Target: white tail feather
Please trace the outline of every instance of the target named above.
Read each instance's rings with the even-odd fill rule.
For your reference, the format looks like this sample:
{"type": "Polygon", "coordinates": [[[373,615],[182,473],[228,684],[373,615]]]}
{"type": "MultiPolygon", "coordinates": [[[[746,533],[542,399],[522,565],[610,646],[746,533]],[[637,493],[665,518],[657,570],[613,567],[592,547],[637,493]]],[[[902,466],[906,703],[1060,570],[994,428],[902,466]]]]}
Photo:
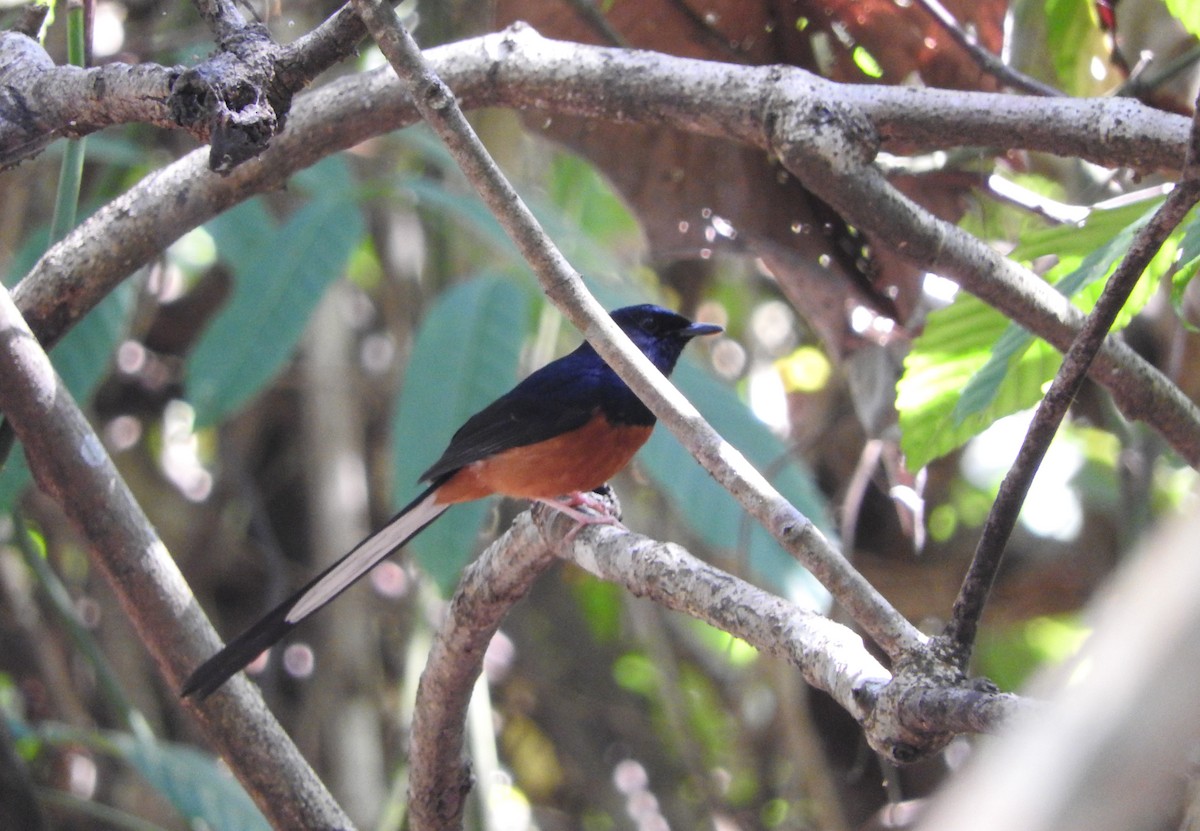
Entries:
{"type": "Polygon", "coordinates": [[[285,620],[289,625],[297,623],[322,607],[448,508],[450,504],[440,504],[436,501],[437,491],[433,489],[426,498],[398,516],[343,557],[329,572],[302,595],[287,613],[285,620]]]}

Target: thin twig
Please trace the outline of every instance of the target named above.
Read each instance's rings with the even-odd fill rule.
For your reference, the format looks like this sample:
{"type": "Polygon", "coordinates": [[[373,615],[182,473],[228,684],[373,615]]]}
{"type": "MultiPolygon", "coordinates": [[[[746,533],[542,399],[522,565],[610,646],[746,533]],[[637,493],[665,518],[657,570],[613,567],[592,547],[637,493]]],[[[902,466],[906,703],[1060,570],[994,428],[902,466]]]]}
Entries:
{"type": "Polygon", "coordinates": [[[938,643],[952,662],[964,669],[970,658],[978,625],[1006,546],[1033,479],[1056,432],[1085,379],[1090,366],[1114,322],[1151,259],[1200,198],[1200,184],[1195,167],[1200,156],[1200,115],[1195,119],[1182,180],[1132,242],[1128,252],[1107,283],[1096,304],[1064,358],[1063,363],[1037,409],[1016,458],[1003,481],[982,530],[980,539],[954,607],[951,619],[938,643]]]}
{"type": "Polygon", "coordinates": [[[1196,43],[1183,52],[1168,59],[1151,61],[1143,71],[1133,73],[1113,94],[1119,96],[1139,98],[1155,91],[1190,69],[1200,60],[1200,43],[1196,43]]]}
{"type": "Polygon", "coordinates": [[[593,0],[568,0],[569,4],[585,21],[593,30],[607,41],[609,45],[620,48],[631,48],[631,46],[621,33],[613,26],[593,0]]]}
{"type": "Polygon", "coordinates": [[[917,4],[927,11],[957,44],[966,51],[973,61],[983,70],[1008,86],[1035,95],[1050,97],[1063,97],[1062,92],[1013,68],[979,44],[976,38],[969,34],[957,19],[937,0],[916,0],[917,4]]]}
{"type": "Polygon", "coordinates": [[[217,43],[221,44],[225,42],[247,26],[246,20],[238,9],[234,0],[194,0],[194,4],[202,17],[213,31],[217,43]]]}
{"type": "Polygon", "coordinates": [[[536,274],[546,294],[693,455],[780,543],[821,581],[878,645],[894,659],[923,649],[927,639],[889,604],[801,512],[785,500],[747,460],[718,434],[613,323],[545,232],[479,141],[448,86],[432,71],[417,45],[388,6],[375,0],[352,0],[376,42],[412,95],[418,110],[451,151],[455,159],[536,274]]]}
{"type": "Polygon", "coordinates": [[[366,26],[347,2],[313,30],[289,44],[281,45],[278,55],[279,63],[298,72],[309,81],[322,72],[354,53],[358,45],[366,35],[366,26]]]}

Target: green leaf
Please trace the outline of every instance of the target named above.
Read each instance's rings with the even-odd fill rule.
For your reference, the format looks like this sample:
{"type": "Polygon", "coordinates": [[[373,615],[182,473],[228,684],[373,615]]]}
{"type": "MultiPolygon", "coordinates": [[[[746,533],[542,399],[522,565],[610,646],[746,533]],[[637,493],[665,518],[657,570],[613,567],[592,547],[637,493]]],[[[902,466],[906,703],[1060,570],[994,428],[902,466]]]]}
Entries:
{"type": "Polygon", "coordinates": [[[222,768],[216,758],[184,745],[134,737],[129,734],[114,734],[112,738],[113,746],[124,760],[133,767],[174,806],[189,823],[204,822],[208,827],[225,831],[269,831],[270,826],[238,782],[222,768]]]}
{"type": "Polygon", "coordinates": [[[125,335],[135,296],[135,289],[127,280],[115,289],[71,329],[68,333],[51,351],[52,362],[72,396],[81,403],[87,402],[110,370],[116,347],[125,335]]]}
{"type": "Polygon", "coordinates": [[[1033,341],[1014,353],[998,378],[989,371],[990,388],[971,390],[972,377],[984,369],[1009,325],[1007,319],[973,296],[962,294],[949,307],[931,313],[922,336],[918,337],[905,360],[905,371],[897,385],[897,400],[903,448],[909,469],[916,469],[962,445],[999,418],[1033,405],[1041,397],[1043,384],[1061,362],[1061,356],[1042,340],[1033,341]],[[961,396],[986,397],[986,402],[972,401],[961,413],[957,409],[961,396]]]}
{"type": "MultiPolygon", "coordinates": [[[[730,551],[747,550],[749,567],[778,591],[819,608],[827,605],[827,595],[810,575],[719,485],[665,429],[658,429],[639,455],[643,467],[688,524],[707,544],[730,551]]],[[[834,536],[833,525],[828,515],[826,502],[810,472],[767,427],[753,415],[731,388],[686,359],[681,362],[672,380],[723,437],[769,478],[774,487],[828,536],[834,536]]]]}
{"type": "Polygon", "coordinates": [[[238,410],[276,375],[292,355],[312,313],[328,285],[341,275],[348,259],[365,232],[361,212],[353,201],[333,195],[315,200],[302,208],[278,231],[263,233],[254,208],[245,213],[257,227],[257,240],[242,234],[235,223],[225,222],[210,226],[222,255],[235,271],[235,287],[230,301],[198,343],[187,363],[187,386],[199,426],[210,425],[238,410]]]}
{"type": "Polygon", "coordinates": [[[1197,330],[1196,325],[1183,310],[1185,291],[1200,267],[1200,217],[1193,216],[1190,221],[1183,223],[1184,231],[1180,244],[1179,261],[1176,271],[1172,274],[1171,300],[1180,320],[1192,330],[1197,330]]]}
{"type": "Polygon", "coordinates": [[[399,185],[416,197],[418,208],[425,208],[438,212],[465,228],[474,231],[483,242],[509,257],[515,262],[520,258],[517,250],[494,216],[474,195],[460,192],[446,186],[443,182],[422,178],[401,178],[399,185]]]}
{"type": "MultiPolygon", "coordinates": [[[[1189,33],[1195,36],[1200,36],[1200,3],[1195,0],[1165,0],[1165,5],[1172,15],[1180,22],[1189,33]]],[[[1162,60],[1167,56],[1155,56],[1162,60]]]]}
{"type": "Polygon", "coordinates": [[[263,256],[264,248],[276,241],[278,228],[261,199],[253,199],[244,202],[212,219],[204,227],[212,237],[217,247],[219,257],[235,275],[252,274],[263,256]]]}
{"type": "Polygon", "coordinates": [[[1095,93],[1096,80],[1092,77],[1090,63],[1103,44],[1102,34],[1097,26],[1088,0],[1045,0],[1046,26],[1045,45],[1052,55],[1059,86],[1069,95],[1086,95],[1095,93]]]}
{"type": "Polygon", "coordinates": [[[230,831],[269,831],[269,825],[242,787],[222,766],[217,758],[185,745],[158,740],[151,735],[139,736],[129,732],[102,731],[53,722],[27,723],[10,715],[8,721],[11,732],[22,741],[36,739],[56,747],[85,746],[96,752],[122,761],[136,770],[175,807],[190,825],[230,831]]]}
{"type": "MultiPolygon", "coordinates": [[[[435,460],[460,424],[509,389],[515,381],[521,346],[529,327],[529,295],[510,280],[494,275],[483,275],[447,290],[430,309],[418,333],[397,405],[393,428],[393,467],[396,478],[397,505],[405,505],[417,492],[416,480],[435,460]]],[[[462,568],[475,551],[477,531],[489,507],[484,501],[453,507],[454,516],[433,524],[411,544],[418,562],[446,594],[453,589],[462,568]]]]}
{"type": "MultiPolygon", "coordinates": [[[[905,371],[896,389],[904,453],[909,467],[916,469],[964,444],[999,418],[1034,405],[1061,364],[1061,356],[1052,347],[973,297],[962,293],[949,307],[933,312],[905,361],[905,371]]],[[[1110,210],[1095,210],[1082,226],[1058,226],[1027,234],[1011,256],[1027,261],[1052,253],[1061,260],[1046,276],[1083,311],[1090,311],[1104,286],[1104,279],[1127,251],[1134,234],[1152,217],[1162,200],[1155,200],[1148,208],[1145,202],[1110,210]]],[[[1114,329],[1122,328],[1148,301],[1161,276],[1176,258],[1176,243],[1170,240],[1153,260],[1116,321],[1114,329]]]]}
{"type": "MultiPolygon", "coordinates": [[[[1072,297],[1109,273],[1128,249],[1133,237],[1152,217],[1161,200],[1147,210],[1144,204],[1108,211],[1094,211],[1082,227],[1066,226],[1075,233],[1067,234],[1062,227],[1032,234],[1012,253],[1019,258],[1031,258],[1046,253],[1045,245],[1051,239],[1063,262],[1061,266],[1052,270],[1047,276],[1053,280],[1062,267],[1068,272],[1056,281],[1055,288],[1068,297],[1072,297]],[[1082,249],[1088,250],[1076,267],[1071,267],[1071,255],[1078,254],[1082,249]],[[1132,207],[1137,209],[1137,215],[1129,222],[1132,207]]],[[[1035,337],[1021,326],[1010,322],[992,349],[986,362],[967,383],[953,410],[955,426],[961,426],[967,417],[984,411],[994,401],[1014,359],[1026,352],[1035,337]]],[[[1137,298],[1132,297],[1118,325],[1124,325],[1150,296],[1143,291],[1137,298]]],[[[1057,363],[1037,361],[1037,365],[1052,373],[1057,370],[1057,363]]],[[[1086,299],[1085,311],[1094,306],[1097,295],[1086,299]]]]}
{"type": "MultiPolygon", "coordinates": [[[[1027,262],[1046,255],[1055,255],[1061,260],[1069,260],[1072,256],[1082,258],[1113,242],[1113,238],[1133,225],[1145,222],[1162,203],[1166,197],[1159,197],[1114,208],[1092,210],[1082,224],[1061,224],[1042,228],[1022,234],[1017,246],[1010,254],[1010,258],[1016,261],[1027,262]]],[[[1125,235],[1127,239],[1133,237],[1130,233],[1125,235]]]]}

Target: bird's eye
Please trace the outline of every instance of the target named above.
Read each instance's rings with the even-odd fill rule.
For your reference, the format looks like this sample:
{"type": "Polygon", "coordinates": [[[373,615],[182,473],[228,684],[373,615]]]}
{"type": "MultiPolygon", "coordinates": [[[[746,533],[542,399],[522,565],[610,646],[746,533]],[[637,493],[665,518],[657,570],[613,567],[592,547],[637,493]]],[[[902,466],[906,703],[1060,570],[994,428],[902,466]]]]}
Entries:
{"type": "Polygon", "coordinates": [[[642,319],[640,328],[645,332],[649,334],[658,334],[661,329],[661,322],[657,317],[651,316],[647,316],[642,319]]]}

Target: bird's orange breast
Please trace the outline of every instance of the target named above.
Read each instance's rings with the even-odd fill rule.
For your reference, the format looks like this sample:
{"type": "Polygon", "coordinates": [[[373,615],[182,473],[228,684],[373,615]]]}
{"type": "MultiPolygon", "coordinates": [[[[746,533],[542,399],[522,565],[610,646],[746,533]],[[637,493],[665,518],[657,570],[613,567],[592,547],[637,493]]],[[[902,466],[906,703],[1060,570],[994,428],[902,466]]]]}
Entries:
{"type": "Polygon", "coordinates": [[[602,413],[598,413],[580,428],[539,443],[509,449],[463,467],[438,489],[437,501],[442,504],[468,501],[494,494],[531,499],[550,499],[570,493],[590,491],[605,483],[624,467],[647,440],[653,430],[652,426],[612,425],[602,413]]]}

